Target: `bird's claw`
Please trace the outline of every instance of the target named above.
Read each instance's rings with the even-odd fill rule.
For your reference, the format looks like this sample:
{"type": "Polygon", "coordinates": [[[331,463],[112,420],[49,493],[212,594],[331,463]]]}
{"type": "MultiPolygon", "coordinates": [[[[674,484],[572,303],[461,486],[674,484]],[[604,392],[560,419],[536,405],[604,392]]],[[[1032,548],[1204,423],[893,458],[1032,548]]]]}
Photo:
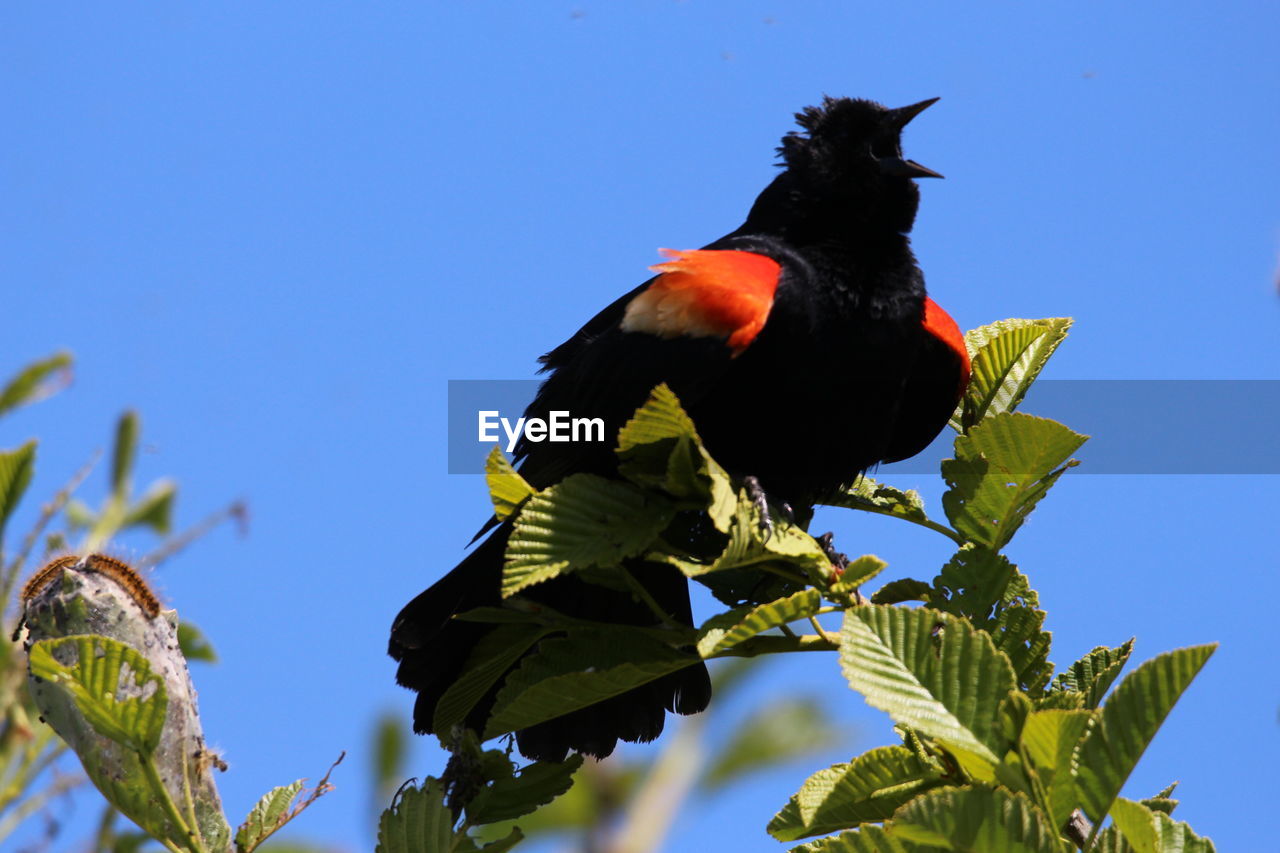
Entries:
{"type": "MultiPolygon", "coordinates": [[[[770,503],[767,495],[758,479],[753,476],[745,476],[742,481],[748,497],[758,511],[759,519],[759,529],[762,540],[766,542],[770,539],[774,531],[774,521],[770,503]]],[[[782,503],[777,505],[777,509],[788,523],[794,523],[794,512],[790,504],[782,503]]]]}

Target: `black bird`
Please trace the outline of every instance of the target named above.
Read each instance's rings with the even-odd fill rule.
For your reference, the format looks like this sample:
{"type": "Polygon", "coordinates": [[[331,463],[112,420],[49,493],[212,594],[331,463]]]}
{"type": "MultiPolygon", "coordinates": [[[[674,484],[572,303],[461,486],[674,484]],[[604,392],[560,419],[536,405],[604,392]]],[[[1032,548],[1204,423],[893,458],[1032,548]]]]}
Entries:
{"type": "MultiPolygon", "coordinates": [[[[941,176],[902,155],[899,135],[906,124],[937,98],[893,110],[868,100],[829,97],[796,115],[801,130],[786,134],[779,149],[783,171],[761,192],[742,226],[698,251],[670,252],[655,276],[615,301],[540,360],[549,375],[525,413],[528,419],[566,410],[576,417],[601,417],[611,438],[659,383],[667,383],[684,404],[712,456],[734,475],[753,478],[773,502],[801,511],[878,463],[901,460],[922,451],[945,425],[968,381],[969,365],[962,336],[953,320],[930,300],[908,241],[920,196],[913,179],[941,176]]],[[[495,626],[451,620],[453,615],[476,607],[497,605],[509,522],[498,526],[464,561],[402,609],[392,628],[389,652],[399,663],[397,681],[416,691],[414,730],[430,734],[437,702],[459,676],[470,652],[495,626]]],[[[712,691],[705,666],[694,665],[600,703],[517,732],[517,746],[527,758],[561,761],[570,750],[604,758],[622,741],[649,741],[660,735],[667,710],[690,715],[706,708],[712,691]]],[[[619,624],[654,625],[653,610],[627,595],[570,576],[529,588],[521,594],[563,613],[619,624]]],[[[612,443],[520,443],[516,453],[522,475],[538,489],[578,472],[617,476],[612,443]]],[[[675,619],[692,625],[686,580],[674,568],[644,564],[633,568],[654,599],[675,619]]],[[[482,730],[493,692],[468,717],[468,725],[482,730]]]]}

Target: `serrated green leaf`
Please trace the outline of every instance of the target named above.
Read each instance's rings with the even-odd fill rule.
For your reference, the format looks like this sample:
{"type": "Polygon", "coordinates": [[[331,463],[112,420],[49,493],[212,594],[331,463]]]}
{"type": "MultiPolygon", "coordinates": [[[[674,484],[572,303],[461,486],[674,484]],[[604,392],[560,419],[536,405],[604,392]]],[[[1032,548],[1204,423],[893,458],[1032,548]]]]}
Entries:
{"type": "Polygon", "coordinates": [[[862,476],[854,484],[821,501],[825,505],[842,507],[901,518],[915,522],[928,521],[923,500],[916,490],[902,490],[878,482],[870,477],[862,476]]]}
{"type": "Polygon", "coordinates": [[[98,734],[136,751],[145,759],[153,754],[159,743],[165,720],[168,700],[162,676],[153,673],[147,659],[131,647],[106,637],[95,635],[76,635],[39,641],[31,647],[28,660],[31,673],[68,691],[81,714],[98,734]]]}
{"type": "Polygon", "coordinates": [[[428,777],[423,788],[409,787],[403,788],[390,808],[384,811],[380,818],[376,853],[450,853],[454,847],[453,818],[444,802],[442,785],[438,779],[428,777]]]}
{"type": "Polygon", "coordinates": [[[934,608],[967,618],[979,628],[987,629],[994,618],[997,604],[1003,603],[1005,594],[1016,571],[1014,565],[1005,557],[988,548],[974,543],[967,543],[954,554],[934,581],[934,594],[928,599],[934,608]]]}
{"type": "Polygon", "coordinates": [[[69,379],[72,356],[66,352],[59,352],[52,356],[28,365],[6,384],[0,392],[0,416],[23,405],[35,402],[48,396],[57,390],[56,385],[63,384],[69,379]]]}
{"type": "Polygon", "coordinates": [[[1063,826],[1078,805],[1072,763],[1076,749],[1093,717],[1092,712],[1085,710],[1036,710],[1028,716],[1021,733],[1020,740],[1023,752],[1029,759],[1043,787],[1047,801],[1041,804],[1047,808],[1054,826],[1063,826]]]}
{"type": "Polygon", "coordinates": [[[1129,658],[1134,642],[1132,638],[1117,648],[1097,647],[1054,678],[1054,689],[1076,691],[1083,694],[1085,707],[1097,707],[1129,658]]]}
{"type": "Polygon", "coordinates": [[[791,849],[790,853],[926,853],[922,848],[914,844],[906,844],[886,832],[881,826],[867,825],[861,828],[811,842],[791,849]]]}
{"type": "Polygon", "coordinates": [[[484,734],[485,739],[522,729],[607,699],[672,672],[702,662],[697,656],[679,652],[639,631],[619,628],[572,630],[567,636],[545,639],[507,678],[495,701],[495,705],[484,734]]]}
{"type": "Polygon", "coordinates": [[[1164,813],[1156,811],[1154,815],[1156,830],[1156,849],[1164,853],[1211,853],[1215,853],[1215,847],[1211,840],[1197,835],[1188,824],[1176,821],[1164,813]]]}
{"type": "Polygon", "coordinates": [[[298,780],[291,784],[274,788],[262,796],[236,831],[234,842],[238,853],[246,853],[253,850],[275,832],[288,822],[292,804],[304,787],[304,780],[298,780]]]}
{"type": "Polygon", "coordinates": [[[500,520],[504,520],[517,511],[523,502],[536,492],[514,468],[511,463],[496,445],[486,458],[485,469],[486,482],[494,508],[496,517],[500,520]]]}
{"type": "Polygon", "coordinates": [[[1102,706],[1097,722],[1077,749],[1078,785],[1084,812],[1097,823],[1106,814],[1139,759],[1176,702],[1217,646],[1205,645],[1182,649],[1160,655],[1144,664],[1123,680],[1102,706]]]}
{"type": "Polygon", "coordinates": [[[890,834],[901,840],[937,846],[950,851],[988,851],[1004,853],[1068,853],[1072,848],[1060,835],[1046,815],[1025,796],[1001,789],[977,786],[966,788],[952,788],[933,791],[916,798],[897,811],[890,828],[890,834]]]}
{"type": "Polygon", "coordinates": [[[834,601],[848,604],[853,602],[852,596],[861,586],[877,576],[887,567],[887,563],[872,555],[864,555],[847,563],[836,582],[831,584],[827,591],[827,597],[834,601]]]}
{"type": "Polygon", "coordinates": [[[490,824],[523,816],[548,803],[568,790],[574,784],[573,775],[583,764],[583,756],[574,754],[563,762],[536,762],[521,769],[514,775],[498,779],[479,793],[466,807],[467,820],[474,825],[490,824]]]}
{"type": "Polygon", "coordinates": [[[437,703],[431,730],[446,738],[453,726],[462,723],[473,708],[502,676],[525,652],[547,633],[547,629],[537,625],[523,624],[510,624],[501,626],[486,634],[469,656],[462,673],[448,688],[437,703]]]}
{"type": "Polygon", "coordinates": [[[1067,335],[1072,322],[1070,318],[1048,318],[1037,320],[1011,319],[984,326],[966,333],[966,345],[971,355],[971,377],[964,396],[951,420],[952,428],[966,432],[986,416],[1014,411],[1057,347],[1067,335]]]}
{"type": "Polygon", "coordinates": [[[589,474],[575,474],[528,499],[520,513],[508,541],[503,575],[502,596],[508,597],[528,587],[572,570],[592,566],[611,566],[646,549],[671,520],[675,508],[670,502],[630,484],[589,474]]]}
{"type": "Polygon", "coordinates": [[[700,628],[697,649],[702,657],[709,658],[763,632],[794,621],[814,615],[822,606],[821,596],[816,589],[805,589],[784,598],[758,606],[744,612],[731,612],[709,620],[700,628]]]}
{"type": "Polygon", "coordinates": [[[942,471],[949,488],[943,496],[943,507],[954,528],[968,540],[998,551],[1009,541],[1041,498],[1073,462],[1069,458],[1088,438],[1055,421],[1016,413],[1004,413],[988,417],[955,442],[955,458],[942,461],[942,471]]]}
{"type": "Polygon", "coordinates": [[[811,776],[769,824],[768,833],[780,841],[787,841],[888,819],[898,808],[938,782],[942,772],[904,747],[891,746],[873,749],[852,761],[821,770],[811,776]]]}
{"type": "Polygon", "coordinates": [[[177,634],[180,649],[187,662],[200,661],[214,663],[218,660],[216,652],[202,631],[192,623],[188,621],[183,621],[178,625],[177,634]]]}
{"type": "Polygon", "coordinates": [[[1030,694],[1037,694],[1048,684],[1054,668],[1047,658],[1051,645],[1051,634],[1041,629],[1046,616],[1044,611],[1024,606],[1014,606],[1003,610],[997,617],[994,624],[987,627],[995,646],[1008,657],[1013,667],[1019,686],[1030,694]]]}
{"type": "Polygon", "coordinates": [[[173,506],[176,495],[176,484],[169,480],[158,480],[148,490],[136,503],[129,507],[119,529],[135,526],[146,526],[162,537],[171,531],[173,506]]]}
{"type": "Polygon", "coordinates": [[[948,748],[971,754],[982,764],[994,766],[1008,748],[1000,732],[998,713],[1000,703],[1015,686],[1014,672],[1007,657],[996,649],[988,635],[974,630],[966,621],[927,609],[872,605],[846,610],[840,650],[841,667],[851,686],[862,694],[869,704],[888,713],[897,723],[944,742],[948,748]]]}
{"type": "Polygon", "coordinates": [[[138,413],[130,410],[123,413],[117,422],[112,458],[111,475],[111,488],[113,496],[123,500],[129,490],[129,482],[135,461],[139,438],[140,425],[138,413]]]}
{"type": "Polygon", "coordinates": [[[0,452],[0,538],[2,538],[4,530],[10,517],[16,508],[29,485],[34,472],[34,462],[36,443],[34,439],[11,451],[0,452]]]}
{"type": "Polygon", "coordinates": [[[838,734],[819,703],[809,699],[783,698],[753,713],[736,728],[708,764],[701,783],[705,790],[714,791],[743,779],[755,772],[774,769],[779,765],[831,747],[838,734]]]}
{"type": "Polygon", "coordinates": [[[479,849],[484,853],[504,853],[512,848],[518,843],[524,839],[524,835],[519,827],[513,827],[508,835],[502,838],[486,844],[479,849]]]}

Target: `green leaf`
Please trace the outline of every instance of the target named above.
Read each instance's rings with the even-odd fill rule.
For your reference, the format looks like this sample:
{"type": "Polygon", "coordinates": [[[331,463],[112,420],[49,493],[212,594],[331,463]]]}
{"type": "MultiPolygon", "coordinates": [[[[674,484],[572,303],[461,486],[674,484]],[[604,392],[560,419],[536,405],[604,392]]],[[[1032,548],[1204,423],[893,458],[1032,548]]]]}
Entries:
{"type": "Polygon", "coordinates": [[[839,835],[821,839],[794,848],[788,853],[923,853],[923,849],[913,844],[906,844],[889,834],[881,826],[867,825],[858,829],[842,833],[839,835]]]}
{"type": "Polygon", "coordinates": [[[971,378],[963,399],[951,421],[951,426],[964,433],[987,416],[1014,411],[1059,344],[1065,339],[1072,322],[1070,318],[1051,318],[1038,320],[1009,319],[966,332],[966,344],[972,357],[971,378]]]}
{"type": "Polygon", "coordinates": [[[1054,689],[1076,691],[1083,694],[1085,707],[1097,707],[1129,658],[1134,642],[1132,638],[1117,648],[1097,647],[1057,676],[1054,681],[1054,689]]]}
{"type": "Polygon", "coordinates": [[[648,559],[677,566],[687,577],[696,579],[707,574],[745,568],[759,568],[769,563],[798,568],[814,583],[826,584],[833,570],[830,561],[818,543],[797,525],[776,522],[767,539],[761,528],[759,509],[743,489],[739,494],[729,534],[729,540],[723,551],[709,563],[692,561],[683,553],[677,553],[668,547],[649,554],[648,559]]]}
{"type": "Polygon", "coordinates": [[[1110,815],[1116,827],[1136,853],[1158,853],[1155,820],[1155,813],[1141,804],[1117,796],[1110,809],[1110,815]]]}
{"type": "Polygon", "coordinates": [[[1025,606],[1014,606],[1002,611],[988,630],[996,647],[1008,657],[1013,667],[1019,686],[1030,694],[1038,694],[1048,683],[1052,674],[1053,666],[1047,659],[1051,644],[1051,633],[1041,630],[1046,615],[1044,611],[1025,606]]]}
{"type": "Polygon", "coordinates": [[[998,710],[1002,700],[1015,685],[1014,673],[1007,657],[996,649],[988,635],[974,630],[967,622],[933,610],[872,605],[846,610],[840,653],[841,667],[851,686],[862,694],[869,704],[888,713],[895,722],[944,742],[950,750],[971,754],[980,765],[994,766],[1007,747],[999,728],[998,710]]]}
{"type": "Polygon", "coordinates": [[[468,714],[490,689],[527,650],[548,632],[541,626],[526,624],[510,624],[501,626],[486,634],[470,655],[460,677],[451,684],[437,703],[431,729],[442,737],[448,737],[453,726],[462,723],[468,714]]]}
{"type": "Polygon", "coordinates": [[[619,628],[573,630],[566,636],[547,639],[512,672],[497,695],[493,713],[487,723],[485,739],[524,728],[607,699],[672,672],[701,662],[701,658],[679,652],[639,631],[619,628]]]}
{"type": "Polygon", "coordinates": [[[29,485],[34,471],[34,462],[36,443],[33,439],[15,450],[0,452],[0,538],[9,520],[29,485]]]}
{"type": "Polygon", "coordinates": [[[967,434],[957,437],[955,444],[956,458],[942,461],[942,473],[950,489],[943,495],[943,507],[954,528],[968,540],[998,551],[1009,541],[1041,498],[1072,463],[1071,456],[1088,438],[1052,420],[1014,413],[1004,413],[987,417],[967,434]]]}
{"type": "Polygon", "coordinates": [[[380,802],[397,787],[405,776],[405,767],[410,747],[407,735],[411,724],[399,713],[389,711],[382,714],[375,722],[370,738],[369,769],[376,796],[380,802]]]}
{"type": "Polygon", "coordinates": [[[176,493],[176,484],[168,480],[159,480],[153,484],[143,496],[127,511],[119,529],[135,526],[146,526],[162,537],[171,531],[173,506],[176,493]]]}
{"type": "Polygon", "coordinates": [[[147,659],[134,649],[119,642],[99,635],[76,635],[62,638],[42,640],[33,645],[29,654],[29,666],[32,674],[67,690],[81,714],[99,735],[137,751],[145,759],[153,754],[159,743],[164,724],[168,701],[163,678],[153,672],[147,659]]]}
{"type": "Polygon", "coordinates": [[[444,802],[442,785],[438,779],[428,777],[423,788],[407,787],[402,789],[390,808],[384,811],[380,818],[376,853],[450,853],[454,844],[453,819],[444,802]]]}
{"type": "Polygon", "coordinates": [[[928,598],[932,607],[970,619],[979,628],[988,628],[995,614],[996,605],[1003,602],[1006,591],[1016,572],[1014,565],[1005,557],[986,547],[968,542],[956,552],[934,581],[935,594],[928,598]]]}
{"type": "Polygon", "coordinates": [[[499,448],[495,446],[486,459],[485,470],[486,482],[494,508],[496,517],[500,520],[504,520],[517,511],[522,503],[537,491],[526,482],[499,448]]]}
{"type": "Polygon", "coordinates": [[[830,747],[838,735],[821,706],[813,700],[782,698],[755,712],[739,725],[710,762],[702,780],[703,789],[714,791],[745,778],[752,773],[775,768],[779,765],[830,747]]]}
{"type": "Polygon", "coordinates": [[[704,449],[692,421],[684,411],[675,395],[666,384],[661,384],[654,389],[649,398],[619,432],[617,449],[620,473],[638,485],[660,489],[678,499],[689,499],[708,506],[708,512],[718,530],[727,532],[736,502],[736,493],[727,474],[704,449]]]}
{"type": "Polygon", "coordinates": [[[1196,835],[1188,824],[1176,821],[1164,813],[1157,811],[1154,815],[1156,830],[1156,849],[1164,853],[1215,853],[1215,847],[1210,839],[1196,835]]]}
{"type": "Polygon", "coordinates": [[[484,853],[504,853],[512,848],[518,843],[524,839],[524,835],[519,827],[513,827],[508,835],[484,845],[480,850],[484,853]]]}
{"type": "Polygon", "coordinates": [[[1076,749],[1094,715],[1088,710],[1036,710],[1028,716],[1021,733],[1020,740],[1023,752],[1030,760],[1048,801],[1042,804],[1048,809],[1053,826],[1063,826],[1078,804],[1072,764],[1076,749]]]}
{"type": "Polygon", "coordinates": [[[854,603],[853,595],[863,584],[876,577],[887,567],[887,563],[872,555],[864,555],[847,563],[837,580],[825,591],[828,598],[846,605],[854,603]]]}
{"type": "Polygon", "coordinates": [[[198,627],[188,621],[182,621],[177,628],[177,638],[183,655],[188,662],[197,661],[216,663],[218,659],[216,652],[207,638],[198,627]]]}
{"type": "Polygon", "coordinates": [[[842,507],[901,518],[918,523],[928,520],[920,494],[914,490],[902,490],[880,483],[869,477],[863,476],[856,482],[821,502],[826,505],[842,507]]]}
{"type": "Polygon", "coordinates": [[[530,586],[550,579],[570,570],[592,566],[613,566],[647,548],[670,521],[674,510],[670,502],[630,484],[590,474],[575,474],[530,498],[520,513],[508,542],[501,595],[508,597],[530,586]]]}
{"type": "Polygon", "coordinates": [[[111,488],[113,496],[123,500],[129,490],[129,481],[135,461],[139,438],[140,425],[138,413],[130,410],[122,414],[117,423],[112,459],[111,476],[111,488]]]}
{"type": "Polygon", "coordinates": [[[871,598],[872,604],[889,605],[910,601],[928,602],[933,592],[933,587],[925,582],[909,578],[905,578],[889,582],[874,593],[871,598]]]}
{"type": "Polygon", "coordinates": [[[583,756],[575,754],[563,762],[536,762],[521,769],[515,775],[498,779],[479,793],[466,807],[468,821],[474,825],[490,824],[528,814],[566,792],[573,784],[573,775],[583,763],[583,756]]]}
{"type": "Polygon", "coordinates": [[[894,816],[889,833],[896,839],[937,846],[949,851],[988,851],[1004,853],[1067,853],[1073,848],[1060,837],[1056,827],[1027,797],[1001,789],[976,786],[962,789],[954,788],[931,791],[904,805],[894,816]]]}
{"type": "Polygon", "coordinates": [[[72,357],[68,352],[60,352],[50,357],[30,364],[9,381],[0,392],[0,416],[23,405],[35,402],[50,395],[69,382],[72,357]]]}
{"type": "Polygon", "coordinates": [[[237,853],[249,853],[289,821],[292,815],[291,806],[304,787],[304,780],[298,780],[288,785],[276,787],[260,798],[236,832],[234,840],[237,853]]]}
{"type": "Polygon", "coordinates": [[[831,766],[812,775],[769,824],[768,831],[776,840],[787,841],[888,819],[899,807],[938,782],[942,771],[923,761],[905,747],[892,746],[873,749],[850,762],[831,766]]]}
{"type": "Polygon", "coordinates": [[[763,632],[794,621],[814,615],[822,606],[821,596],[816,589],[805,589],[786,597],[745,611],[731,611],[713,618],[700,628],[697,650],[703,658],[709,658],[763,632]]]}
{"type": "Polygon", "coordinates": [[[1084,810],[1095,823],[1105,816],[1129,775],[1175,703],[1215,649],[1215,644],[1182,649],[1163,654],[1144,664],[1123,680],[1102,707],[1097,722],[1077,749],[1078,785],[1084,810]]]}

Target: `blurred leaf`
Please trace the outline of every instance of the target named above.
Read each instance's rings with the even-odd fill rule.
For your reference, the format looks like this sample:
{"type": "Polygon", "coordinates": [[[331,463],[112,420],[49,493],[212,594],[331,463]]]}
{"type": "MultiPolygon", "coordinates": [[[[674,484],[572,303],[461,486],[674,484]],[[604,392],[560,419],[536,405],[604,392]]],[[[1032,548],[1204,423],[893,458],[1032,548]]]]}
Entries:
{"type": "Polygon", "coordinates": [[[769,824],[768,831],[777,840],[786,841],[888,819],[899,807],[938,782],[942,772],[904,747],[889,746],[873,749],[849,762],[835,765],[812,775],[769,824]]]}
{"type": "Polygon", "coordinates": [[[66,352],[61,352],[52,356],[28,365],[6,384],[0,392],[0,415],[27,404],[39,401],[54,393],[69,381],[72,356],[66,352]]]}
{"type": "Polygon", "coordinates": [[[914,844],[907,845],[887,833],[882,827],[872,824],[834,836],[817,840],[791,849],[790,853],[916,853],[923,850],[914,844]]]}
{"type": "Polygon", "coordinates": [[[945,512],[956,530],[968,540],[998,551],[1009,541],[1041,498],[1073,462],[1069,458],[1088,438],[1052,420],[1014,413],[988,416],[967,434],[955,440],[955,458],[942,461],[942,473],[949,487],[942,500],[945,512]]]}
{"type": "Polygon", "coordinates": [[[370,769],[378,802],[385,802],[384,794],[392,791],[399,781],[404,778],[409,745],[405,733],[410,725],[398,712],[386,712],[375,721],[371,739],[372,743],[370,769]]]}
{"type": "Polygon", "coordinates": [[[69,528],[74,531],[91,527],[97,518],[93,510],[80,500],[72,497],[67,503],[63,511],[69,528]]]}
{"type": "Polygon", "coordinates": [[[514,468],[511,463],[496,445],[486,460],[485,468],[486,482],[494,507],[496,517],[500,520],[504,520],[514,513],[527,498],[533,495],[535,491],[514,468]]]}
{"type": "Polygon", "coordinates": [[[303,789],[305,781],[300,779],[288,785],[274,788],[260,798],[236,832],[234,842],[238,853],[247,853],[255,848],[283,826],[291,816],[291,806],[303,789]]]}
{"type": "Polygon", "coordinates": [[[189,621],[183,621],[178,624],[177,633],[179,645],[183,655],[187,661],[201,661],[215,664],[218,660],[216,652],[207,638],[199,628],[189,621]]]}
{"type": "Polygon", "coordinates": [[[523,816],[548,803],[567,791],[574,784],[573,775],[582,765],[584,758],[576,753],[563,762],[535,762],[520,769],[515,775],[495,780],[478,794],[466,807],[467,820],[473,825],[490,824],[523,816]]]}
{"type": "Polygon", "coordinates": [[[904,806],[895,814],[890,832],[895,838],[954,851],[999,851],[1003,853],[1068,853],[1073,848],[1060,837],[1057,829],[1039,809],[1025,796],[1000,789],[969,787],[937,790],[918,797],[904,806]]]}
{"type": "Polygon", "coordinates": [[[113,447],[111,474],[111,489],[112,495],[122,499],[128,495],[129,483],[136,457],[139,439],[140,423],[136,412],[130,410],[123,413],[117,423],[115,439],[113,447]]]}
{"type": "Polygon", "coordinates": [[[821,705],[812,699],[800,698],[783,698],[758,710],[739,725],[727,742],[712,759],[702,779],[703,788],[714,791],[754,773],[772,769],[776,766],[832,747],[839,734],[826,715],[821,705]]]}
{"type": "Polygon", "coordinates": [[[15,450],[0,452],[0,538],[9,520],[29,485],[34,471],[34,460],[36,443],[33,439],[15,450]]]}
{"type": "Polygon", "coordinates": [[[962,752],[972,755],[979,765],[994,766],[1007,747],[998,724],[999,705],[1016,683],[1009,659],[995,648],[989,635],[974,630],[968,623],[933,610],[871,605],[846,610],[840,650],[841,667],[851,686],[861,693],[869,704],[888,713],[894,721],[944,742],[971,773],[979,772],[979,767],[967,764],[962,752]]]}
{"type": "Polygon", "coordinates": [[[1102,706],[1098,720],[1077,750],[1078,785],[1085,813],[1097,823],[1104,817],[1139,759],[1176,702],[1217,646],[1203,645],[1165,653],[1145,663],[1123,680],[1102,706]]]}
{"type": "Polygon", "coordinates": [[[376,853],[449,853],[453,848],[453,818],[444,803],[442,786],[438,779],[428,778],[423,788],[409,787],[402,789],[390,808],[384,811],[380,818],[376,853]]]}
{"type": "Polygon", "coordinates": [[[964,396],[951,421],[952,428],[966,432],[985,417],[1012,411],[1016,408],[1057,347],[1066,337],[1072,323],[1071,318],[1049,318],[1039,320],[1009,319],[971,330],[964,336],[972,360],[970,381],[964,396]]]}
{"type": "Polygon", "coordinates": [[[702,662],[697,656],[679,652],[639,631],[623,628],[574,630],[564,636],[543,640],[535,653],[528,655],[508,677],[498,694],[484,734],[485,739],[521,729],[604,700],[672,672],[702,662]]]}
{"type": "Polygon", "coordinates": [[[508,597],[532,585],[552,578],[567,570],[596,565],[616,566],[623,558],[636,555],[648,546],[671,520],[673,509],[670,503],[633,485],[589,474],[574,474],[530,498],[521,511],[508,541],[503,576],[502,595],[508,597]]]}
{"type": "Polygon", "coordinates": [[[121,529],[136,526],[147,526],[160,536],[168,535],[172,527],[172,513],[176,490],[176,483],[163,479],[155,482],[141,498],[128,509],[121,524],[121,529]]]}

